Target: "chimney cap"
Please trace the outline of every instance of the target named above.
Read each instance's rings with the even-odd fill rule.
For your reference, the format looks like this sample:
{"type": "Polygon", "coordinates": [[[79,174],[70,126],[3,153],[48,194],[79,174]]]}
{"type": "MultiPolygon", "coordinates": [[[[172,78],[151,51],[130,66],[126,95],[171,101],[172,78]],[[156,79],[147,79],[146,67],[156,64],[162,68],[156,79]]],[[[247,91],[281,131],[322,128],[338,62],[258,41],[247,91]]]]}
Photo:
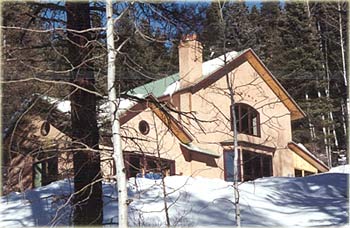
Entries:
{"type": "Polygon", "coordinates": [[[182,34],[181,41],[193,41],[197,40],[197,34],[195,33],[191,34],[187,34],[183,35],[182,34]]]}

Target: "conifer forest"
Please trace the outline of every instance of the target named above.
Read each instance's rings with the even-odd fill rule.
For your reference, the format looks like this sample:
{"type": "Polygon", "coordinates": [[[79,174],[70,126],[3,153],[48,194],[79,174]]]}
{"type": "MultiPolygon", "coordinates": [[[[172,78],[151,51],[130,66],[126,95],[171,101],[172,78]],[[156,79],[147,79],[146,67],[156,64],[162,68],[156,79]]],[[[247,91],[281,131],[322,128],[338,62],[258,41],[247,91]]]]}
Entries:
{"type": "MultiPolygon", "coordinates": [[[[141,84],[164,77],[178,71],[178,59],[177,47],[181,34],[196,33],[204,47],[204,60],[210,59],[232,50],[239,51],[250,48],[254,50],[268,68],[307,114],[307,118],[293,123],[293,136],[296,141],[304,143],[310,151],[314,152],[327,163],[327,152],[332,154],[332,163],[336,164],[338,156],[345,153],[347,145],[347,126],[348,50],[348,5],[347,1],[319,2],[308,1],[300,2],[263,2],[255,4],[243,1],[213,2],[199,3],[135,3],[127,13],[115,24],[116,47],[127,39],[116,58],[116,72],[120,91],[126,91],[141,84]]],[[[79,60],[69,57],[77,52],[68,38],[70,33],[65,28],[72,26],[67,23],[67,11],[70,5],[60,2],[38,3],[2,2],[3,81],[22,80],[15,83],[2,83],[3,96],[2,111],[3,129],[13,113],[19,109],[22,102],[33,93],[45,93],[60,97],[66,96],[70,91],[68,84],[57,82],[70,82],[70,62],[79,60]],[[43,83],[51,79],[54,83],[43,83]]],[[[98,91],[105,94],[106,74],[106,53],[103,46],[106,41],[103,27],[105,23],[104,3],[92,1],[84,12],[86,21],[90,18],[91,24],[84,25],[88,30],[89,47],[84,51],[89,53],[86,66],[95,75],[94,86],[98,91]]],[[[116,15],[120,14],[129,5],[125,1],[114,5],[116,15]]],[[[78,25],[80,19],[72,22],[78,25]]]]}
{"type": "MultiPolygon", "coordinates": [[[[69,114],[58,113],[53,106],[42,105],[39,113],[45,121],[40,130],[42,135],[48,134],[49,126],[46,121],[55,122],[57,129],[69,132],[70,145],[64,148],[74,152],[72,173],[68,174],[74,177],[74,196],[72,200],[74,205],[84,202],[83,206],[74,208],[74,225],[102,224],[103,217],[99,212],[103,209],[101,166],[102,157],[99,152],[99,145],[110,145],[116,142],[120,126],[114,124],[114,119],[100,122],[102,100],[116,101],[126,98],[141,99],[126,93],[144,84],[177,74],[179,70],[179,45],[184,37],[195,37],[203,46],[203,63],[233,51],[239,53],[251,49],[299,106],[306,116],[291,122],[292,141],[302,143],[309,151],[330,168],[345,164],[349,159],[348,149],[349,121],[349,33],[349,2],[344,0],[325,1],[163,1],[108,1],[1,1],[1,111],[2,141],[6,136],[10,142],[5,149],[12,152],[2,154],[2,173],[9,169],[3,164],[8,161],[14,162],[11,157],[16,147],[15,134],[8,134],[19,125],[19,120],[35,105],[41,105],[37,97],[54,98],[69,102],[69,114]],[[115,80],[109,81],[109,75],[115,75],[115,80]],[[109,2],[113,7],[108,11],[109,2]]],[[[61,146],[46,145],[49,152],[44,156],[55,156],[53,150],[63,150],[61,146]]],[[[123,171],[123,150],[120,157],[113,157],[120,166],[115,172],[123,171]]],[[[111,106],[110,115],[116,115],[116,122],[120,121],[118,111],[111,106]]],[[[38,150],[32,151],[36,159],[41,159],[38,150]]],[[[125,199],[124,210],[131,203],[125,199]]],[[[231,113],[232,123],[236,117],[231,113]]],[[[133,140],[131,132],[127,138],[133,140]]],[[[167,227],[171,226],[168,216],[167,227]]],[[[232,97],[237,94],[230,90],[232,97]]],[[[31,135],[30,128],[26,136],[31,135]]],[[[147,124],[144,131],[148,133],[147,124]]],[[[166,188],[163,181],[164,193],[166,188]]]]}

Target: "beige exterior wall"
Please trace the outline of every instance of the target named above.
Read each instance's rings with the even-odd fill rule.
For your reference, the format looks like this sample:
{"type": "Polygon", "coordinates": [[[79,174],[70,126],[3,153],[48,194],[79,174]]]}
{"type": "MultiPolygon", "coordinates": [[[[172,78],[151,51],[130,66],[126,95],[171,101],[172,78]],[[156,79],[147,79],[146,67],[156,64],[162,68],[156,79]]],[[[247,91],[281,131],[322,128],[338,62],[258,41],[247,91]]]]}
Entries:
{"type": "MultiPolygon", "coordinates": [[[[217,168],[198,161],[187,162],[184,158],[179,146],[179,142],[156,116],[153,121],[152,114],[149,109],[141,113],[123,126],[125,129],[134,128],[133,130],[125,130],[124,135],[131,135],[139,137],[144,140],[138,140],[147,153],[156,154],[156,135],[154,121],[155,120],[159,137],[161,156],[165,158],[176,160],[176,171],[185,175],[200,176],[215,178],[224,178],[223,169],[223,148],[219,143],[228,140],[233,140],[232,133],[230,127],[230,100],[228,93],[226,81],[226,77],[223,77],[216,82],[205,89],[200,90],[194,94],[185,93],[180,95],[180,103],[178,109],[184,111],[193,111],[200,123],[183,116],[179,118],[181,122],[192,135],[194,139],[194,143],[201,148],[212,151],[220,155],[220,158],[216,159],[217,168]],[[151,131],[147,137],[142,136],[137,130],[138,122],[145,119],[151,126],[151,131]]],[[[278,176],[294,176],[293,156],[292,152],[287,148],[287,143],[291,141],[291,122],[289,110],[282,104],[278,98],[268,86],[255,71],[247,61],[230,73],[230,80],[234,83],[235,91],[235,100],[249,105],[253,107],[260,113],[261,131],[261,137],[250,136],[243,134],[238,135],[239,140],[276,148],[276,151],[273,156],[273,175],[278,176]]],[[[139,150],[137,145],[132,142],[124,142],[123,148],[127,151],[139,150]]],[[[172,115],[177,118],[177,113],[172,115]]]]}
{"type": "Polygon", "coordinates": [[[40,129],[44,121],[42,118],[37,115],[26,115],[18,125],[13,133],[8,136],[4,141],[3,148],[3,152],[4,158],[3,162],[7,169],[7,178],[3,180],[5,186],[4,193],[12,191],[22,191],[28,188],[33,188],[33,164],[38,160],[37,157],[39,153],[58,152],[58,178],[65,178],[72,174],[72,170],[73,166],[71,153],[60,151],[69,145],[71,139],[56,128],[50,124],[50,130],[48,135],[44,136],[40,133],[40,129]],[[10,142],[13,145],[11,150],[9,146],[10,142]]]}
{"type": "Polygon", "coordinates": [[[158,157],[158,150],[160,157],[176,161],[176,173],[180,174],[181,171],[184,175],[189,175],[191,172],[191,164],[185,161],[185,159],[180,148],[179,142],[177,139],[161,121],[150,109],[146,109],[146,110],[138,115],[128,122],[122,126],[123,141],[122,146],[124,153],[129,152],[144,153],[145,155],[154,156],[158,157]],[[149,133],[145,136],[140,133],[138,129],[138,125],[141,120],[147,121],[150,127],[149,133]],[[181,167],[186,167],[185,169],[181,167]]]}
{"type": "Polygon", "coordinates": [[[317,168],[316,168],[312,165],[297,154],[293,152],[292,151],[293,155],[293,164],[295,169],[306,171],[314,173],[316,173],[318,172],[317,168]]]}

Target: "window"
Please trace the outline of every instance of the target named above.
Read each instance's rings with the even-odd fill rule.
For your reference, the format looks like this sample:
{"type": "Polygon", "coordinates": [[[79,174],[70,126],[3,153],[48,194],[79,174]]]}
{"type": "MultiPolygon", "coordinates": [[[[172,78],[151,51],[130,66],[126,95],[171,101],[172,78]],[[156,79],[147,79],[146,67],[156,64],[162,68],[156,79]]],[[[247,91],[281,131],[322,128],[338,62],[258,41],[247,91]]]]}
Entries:
{"type": "Polygon", "coordinates": [[[141,154],[129,154],[125,156],[125,161],[126,173],[128,178],[133,177],[140,176],[144,176],[147,174],[152,173],[157,174],[161,174],[165,176],[175,175],[175,161],[173,160],[164,159],[156,157],[143,155],[141,154]]]}
{"type": "Polygon", "coordinates": [[[47,136],[49,134],[50,130],[50,124],[45,120],[41,126],[40,131],[40,132],[42,136],[47,136]]]}
{"type": "Polygon", "coordinates": [[[244,181],[252,180],[263,177],[267,177],[272,176],[272,156],[270,155],[243,150],[243,177],[244,181]]]}
{"type": "Polygon", "coordinates": [[[58,160],[57,156],[51,156],[53,157],[48,157],[41,160],[33,164],[33,186],[36,187],[45,186],[58,179],[58,160]]]}
{"type": "MultiPolygon", "coordinates": [[[[272,176],[272,156],[267,154],[251,152],[251,151],[244,150],[239,152],[238,160],[239,164],[238,165],[239,169],[238,170],[239,181],[246,181],[253,180],[258,178],[272,176]]],[[[225,181],[233,181],[233,170],[234,164],[233,159],[234,151],[224,151],[224,163],[225,181]]]]}
{"type": "Polygon", "coordinates": [[[249,151],[244,150],[243,153],[243,177],[244,181],[253,180],[254,180],[261,177],[268,177],[272,176],[272,156],[266,154],[256,153],[249,151]]]}
{"type": "MultiPolygon", "coordinates": [[[[233,182],[234,180],[234,171],[233,173],[234,165],[234,152],[228,151],[224,153],[224,164],[225,180],[233,182]]],[[[240,180],[240,165],[238,165],[238,180],[240,180]]],[[[240,156],[238,156],[238,163],[240,159],[240,156]]],[[[240,155],[240,153],[237,154],[240,155]]]]}
{"type": "MultiPolygon", "coordinates": [[[[260,122],[259,113],[252,107],[246,104],[241,103],[237,103],[235,106],[235,112],[237,127],[237,131],[240,133],[248,134],[249,135],[260,136],[260,122]]],[[[231,112],[231,120],[233,120],[233,117],[231,112]]],[[[233,130],[233,126],[231,126],[231,130],[233,130]]],[[[231,109],[232,111],[232,107],[231,105],[231,109]]]]}
{"type": "Polygon", "coordinates": [[[304,172],[304,176],[314,175],[316,173],[310,172],[305,170],[304,172]]]}
{"type": "Polygon", "coordinates": [[[294,172],[295,173],[295,177],[302,177],[303,176],[302,171],[303,170],[295,169],[294,172]]]}
{"type": "Polygon", "coordinates": [[[149,133],[150,129],[149,124],[144,120],[143,120],[139,122],[139,126],[138,126],[139,128],[139,132],[140,130],[141,134],[146,135],[149,133]]]}

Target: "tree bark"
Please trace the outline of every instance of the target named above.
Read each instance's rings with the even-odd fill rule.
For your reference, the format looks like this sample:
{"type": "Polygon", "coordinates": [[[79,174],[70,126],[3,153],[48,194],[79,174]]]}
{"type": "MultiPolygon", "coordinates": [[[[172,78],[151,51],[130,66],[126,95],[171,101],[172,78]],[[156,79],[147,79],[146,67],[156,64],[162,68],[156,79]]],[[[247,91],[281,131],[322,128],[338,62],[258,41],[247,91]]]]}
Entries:
{"type": "MultiPolygon", "coordinates": [[[[102,185],[99,153],[93,151],[90,149],[98,149],[99,139],[99,134],[97,124],[96,101],[96,95],[79,89],[73,88],[70,98],[71,104],[71,112],[72,136],[74,141],[73,146],[82,149],[73,154],[74,178],[74,196],[73,200],[74,206],[74,225],[97,225],[102,224],[103,216],[102,185]]],[[[95,85],[94,75],[93,71],[89,70],[89,63],[84,61],[89,57],[90,50],[88,42],[91,38],[89,33],[80,33],[68,32],[69,45],[68,50],[68,58],[73,67],[80,66],[71,72],[71,79],[73,83],[83,88],[93,91],[95,90],[94,83],[95,85]]],[[[88,2],[66,2],[67,18],[67,28],[74,30],[84,30],[90,28],[90,15],[88,2]]]]}
{"type": "MultiPolygon", "coordinates": [[[[116,52],[114,44],[114,33],[113,12],[112,1],[108,0],[106,2],[107,30],[107,39],[108,61],[108,73],[107,77],[108,87],[108,95],[109,101],[112,130],[113,154],[113,158],[116,169],[116,174],[115,179],[117,180],[118,196],[118,223],[119,227],[127,228],[128,224],[128,206],[127,183],[125,169],[124,159],[121,144],[120,124],[119,119],[119,114],[117,111],[117,92],[115,86],[116,79],[115,76],[115,62],[116,52]]],[[[121,48],[123,44],[119,47],[121,48]]]]}

